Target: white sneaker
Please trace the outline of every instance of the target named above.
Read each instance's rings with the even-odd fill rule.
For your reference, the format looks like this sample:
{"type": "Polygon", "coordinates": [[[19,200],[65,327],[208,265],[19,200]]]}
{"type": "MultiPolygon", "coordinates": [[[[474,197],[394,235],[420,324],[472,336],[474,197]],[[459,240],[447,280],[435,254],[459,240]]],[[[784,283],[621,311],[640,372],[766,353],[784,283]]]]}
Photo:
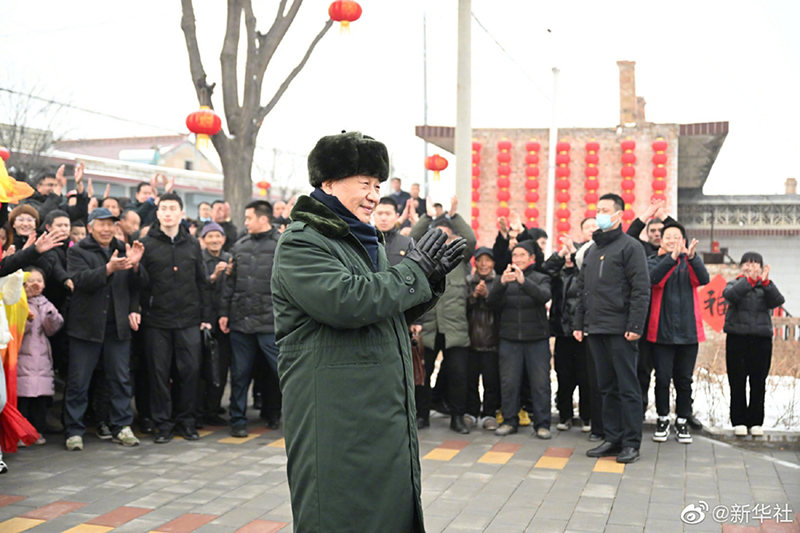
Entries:
{"type": "Polygon", "coordinates": [[[482,419],[482,427],[487,430],[493,431],[497,429],[499,425],[495,417],[487,416],[482,419]]]}
{"type": "Polygon", "coordinates": [[[747,436],[748,432],[747,426],[743,425],[738,425],[734,427],[734,435],[737,436],[747,436]]]}
{"type": "Polygon", "coordinates": [[[464,424],[470,429],[474,427],[477,423],[477,418],[469,414],[464,414],[463,417],[464,424]]]}
{"type": "Polygon", "coordinates": [[[140,443],[139,439],[135,436],[129,426],[124,426],[116,435],[112,437],[112,442],[120,444],[127,447],[131,447],[139,445],[140,443]]]}
{"type": "Polygon", "coordinates": [[[39,435],[41,436],[33,443],[36,445],[42,445],[46,444],[46,440],[43,436],[39,435]]]}
{"type": "Polygon", "coordinates": [[[752,426],[750,429],[750,434],[753,436],[763,436],[764,432],[762,426],[752,426]]]}
{"type": "Polygon", "coordinates": [[[556,427],[559,431],[568,431],[572,426],[572,422],[571,420],[567,420],[565,421],[559,422],[556,427]]]}
{"type": "Polygon", "coordinates": [[[66,442],[66,449],[69,451],[79,451],[83,450],[83,441],[81,436],[76,435],[68,438],[66,442]]]}
{"type": "Polygon", "coordinates": [[[591,422],[583,421],[582,420],[582,424],[581,431],[584,433],[590,433],[591,431],[591,422]]]}

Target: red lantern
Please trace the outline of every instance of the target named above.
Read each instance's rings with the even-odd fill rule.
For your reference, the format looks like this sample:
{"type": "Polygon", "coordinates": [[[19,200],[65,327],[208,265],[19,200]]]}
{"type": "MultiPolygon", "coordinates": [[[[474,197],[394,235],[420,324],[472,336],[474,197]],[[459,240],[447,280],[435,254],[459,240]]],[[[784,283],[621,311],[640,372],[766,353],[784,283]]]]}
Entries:
{"type": "Polygon", "coordinates": [[[362,8],[357,2],[350,0],[336,0],[329,7],[329,15],[331,19],[340,23],[340,32],[345,33],[349,31],[349,23],[359,19],[362,13],[362,8]]]}
{"type": "Polygon", "coordinates": [[[527,180],[525,183],[525,188],[529,190],[533,190],[538,188],[538,184],[539,185],[537,180],[527,180]]]}
{"type": "Polygon", "coordinates": [[[653,156],[652,161],[655,166],[652,171],[653,178],[652,187],[655,193],[651,196],[651,200],[660,200],[665,197],[664,192],[666,185],[667,170],[665,166],[667,162],[667,155],[664,153],[667,148],[667,142],[660,137],[652,143],[652,149],[656,152],[653,156]]]}
{"type": "Polygon", "coordinates": [[[653,156],[652,161],[654,165],[665,165],[667,161],[667,158],[665,154],[662,153],[658,153],[653,156]]]}
{"type": "Polygon", "coordinates": [[[652,184],[652,187],[654,191],[659,192],[663,192],[666,188],[666,182],[663,180],[654,180],[652,184]]]}
{"type": "Polygon", "coordinates": [[[507,151],[511,149],[512,145],[510,141],[506,140],[502,140],[498,142],[497,146],[499,150],[503,151],[503,150],[507,151]]]}
{"type": "Polygon", "coordinates": [[[564,209],[560,208],[556,210],[556,217],[560,219],[568,219],[571,215],[571,213],[568,209],[564,209]]]}
{"type": "Polygon", "coordinates": [[[626,209],[623,213],[623,217],[622,217],[624,221],[630,221],[634,219],[635,215],[633,211],[629,209],[626,209]]]}
{"type": "Polygon", "coordinates": [[[475,202],[476,202],[480,201],[480,193],[477,191],[473,190],[472,193],[472,201],[475,202]]]}
{"type": "Polygon", "coordinates": [[[635,169],[632,167],[628,166],[621,168],[621,175],[624,177],[629,178],[635,176],[635,169]]]}
{"type": "Polygon", "coordinates": [[[633,180],[629,179],[625,179],[622,183],[622,188],[625,190],[629,191],[634,189],[635,187],[635,183],[633,180]]]}
{"type": "Polygon", "coordinates": [[[475,177],[479,177],[481,173],[480,167],[474,166],[472,168],[472,175],[475,177]]]}
{"type": "Polygon", "coordinates": [[[0,157],[3,161],[7,161],[10,157],[10,151],[6,148],[2,146],[0,146],[0,157]]]}
{"type": "Polygon", "coordinates": [[[570,187],[570,182],[565,179],[561,179],[556,182],[556,188],[560,190],[568,190],[570,187]]]}
{"type": "Polygon", "coordinates": [[[497,179],[497,184],[498,188],[504,189],[505,188],[506,189],[510,187],[510,180],[507,178],[502,177],[497,179]]]}
{"type": "Polygon", "coordinates": [[[660,139],[653,142],[652,147],[654,151],[658,152],[662,152],[666,151],[667,147],[667,142],[662,139],[660,139]]]}
{"type": "Polygon", "coordinates": [[[596,167],[587,167],[584,172],[587,177],[593,177],[598,175],[600,170],[596,167]]]}
{"type": "Polygon", "coordinates": [[[475,207],[472,207],[471,214],[472,212],[472,217],[478,217],[479,215],[479,208],[475,207]]]}
{"type": "Polygon", "coordinates": [[[497,161],[500,163],[506,163],[510,162],[511,158],[511,154],[507,152],[499,152],[497,156],[497,161]]]}
{"type": "Polygon", "coordinates": [[[509,215],[510,211],[508,207],[499,207],[496,211],[498,217],[506,217],[509,215]]]}
{"type": "Polygon", "coordinates": [[[586,143],[586,148],[585,146],[586,151],[592,152],[596,152],[599,151],[600,147],[599,143],[595,141],[590,141],[586,143]]]}
{"type": "Polygon", "coordinates": [[[539,143],[535,141],[531,141],[527,143],[526,144],[526,150],[529,152],[539,152],[540,150],[540,143],[539,143]]]}
{"type": "Polygon", "coordinates": [[[569,232],[570,228],[570,223],[566,221],[559,221],[557,224],[557,230],[562,233],[566,233],[569,232]]]}
{"type": "Polygon", "coordinates": [[[626,192],[621,194],[621,197],[626,204],[632,204],[635,200],[635,195],[630,192],[626,192]]]}
{"type": "Polygon", "coordinates": [[[472,144],[472,151],[474,152],[478,152],[481,150],[482,146],[482,144],[476,141],[473,141],[472,144]]]}
{"type": "Polygon", "coordinates": [[[221,129],[221,120],[219,116],[207,106],[201,106],[199,110],[187,116],[186,125],[191,132],[196,134],[196,147],[199,149],[207,148],[209,137],[218,133],[221,129]]]}
{"type": "Polygon", "coordinates": [[[510,193],[506,190],[502,190],[497,192],[497,199],[502,202],[508,202],[510,199],[510,193]]]}
{"type": "Polygon", "coordinates": [[[256,183],[256,185],[259,190],[260,197],[261,196],[266,196],[268,190],[271,186],[270,182],[264,181],[260,181],[256,183]]]}
{"type": "Polygon", "coordinates": [[[599,189],[599,182],[595,179],[589,179],[584,182],[584,188],[589,191],[593,191],[599,189]]]}
{"type": "Polygon", "coordinates": [[[556,151],[559,152],[566,152],[570,151],[571,146],[568,142],[564,141],[559,141],[556,146],[556,151]]]}
{"type": "Polygon", "coordinates": [[[472,180],[472,220],[471,224],[473,228],[477,230],[479,226],[479,220],[478,220],[480,212],[477,204],[480,200],[480,194],[478,190],[481,184],[480,180],[477,178],[481,173],[480,169],[477,165],[481,162],[480,152],[482,145],[473,138],[472,147],[473,154],[472,155],[473,163],[472,174],[474,177],[472,180]]]}
{"type": "Polygon", "coordinates": [[[555,169],[556,171],[556,176],[563,178],[570,176],[571,173],[569,168],[565,167],[559,167],[555,169]]]}
{"type": "Polygon", "coordinates": [[[665,178],[667,174],[666,168],[660,167],[656,167],[658,168],[654,168],[652,173],[654,177],[659,178],[665,178]]]}
{"type": "Polygon", "coordinates": [[[497,173],[502,176],[509,176],[511,173],[511,169],[509,165],[505,164],[502,164],[497,167],[497,173]]]}
{"type": "Polygon", "coordinates": [[[636,158],[635,154],[631,153],[623,153],[622,156],[622,160],[623,164],[633,164],[636,162],[636,158]]]}
{"type": "Polygon", "coordinates": [[[596,165],[599,163],[599,159],[598,155],[594,154],[590,154],[586,156],[585,157],[585,163],[588,165],[596,165]]]}
{"type": "Polygon", "coordinates": [[[480,187],[480,183],[481,183],[479,179],[473,179],[472,182],[472,187],[473,189],[477,189],[480,187]]]}
{"type": "Polygon", "coordinates": [[[566,154],[558,154],[556,157],[556,164],[561,165],[566,165],[570,163],[570,156],[566,154]]]}
{"type": "Polygon", "coordinates": [[[480,155],[476,154],[478,153],[473,153],[472,156],[472,162],[473,164],[477,164],[480,163],[480,155]]]}
{"type": "Polygon", "coordinates": [[[479,226],[479,220],[478,222],[477,218],[473,218],[472,223],[471,221],[471,226],[473,230],[478,230],[479,226]]]}
{"type": "Polygon", "coordinates": [[[657,201],[666,201],[667,199],[665,195],[663,194],[653,194],[651,197],[652,200],[657,201]]]}
{"type": "Polygon", "coordinates": [[[437,181],[440,179],[439,172],[447,168],[448,164],[447,160],[438,154],[435,154],[426,158],[425,159],[425,166],[427,170],[433,171],[434,175],[434,180],[437,181]]]}
{"type": "Polygon", "coordinates": [[[539,194],[536,192],[527,192],[525,196],[526,201],[530,203],[535,203],[539,201],[539,194]]]}
{"type": "Polygon", "coordinates": [[[564,191],[561,191],[556,193],[556,200],[560,203],[566,203],[570,201],[571,197],[569,193],[564,191]]]}
{"type": "Polygon", "coordinates": [[[625,140],[621,143],[621,147],[623,151],[632,151],[635,149],[636,145],[635,141],[628,139],[626,140],[625,140]]]}
{"type": "Polygon", "coordinates": [[[527,154],[526,159],[525,158],[526,164],[533,165],[537,165],[539,162],[539,156],[536,154],[527,154]]]}
{"type": "Polygon", "coordinates": [[[527,177],[537,177],[539,176],[540,172],[539,168],[535,167],[528,167],[525,169],[525,173],[527,177]]]}
{"type": "Polygon", "coordinates": [[[534,208],[526,208],[525,213],[526,217],[530,219],[534,219],[538,217],[539,213],[538,209],[534,208]]]}
{"type": "Polygon", "coordinates": [[[585,202],[588,204],[596,204],[599,200],[599,195],[596,193],[587,193],[584,197],[585,202]]]}

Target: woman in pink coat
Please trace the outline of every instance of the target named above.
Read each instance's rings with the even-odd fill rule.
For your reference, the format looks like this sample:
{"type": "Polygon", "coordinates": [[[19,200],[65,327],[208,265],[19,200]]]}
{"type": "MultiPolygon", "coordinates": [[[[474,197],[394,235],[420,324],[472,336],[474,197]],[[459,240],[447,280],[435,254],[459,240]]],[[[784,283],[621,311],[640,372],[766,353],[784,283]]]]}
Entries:
{"type": "MultiPolygon", "coordinates": [[[[54,375],[51,348],[48,337],[53,335],[63,326],[64,320],[55,307],[42,293],[45,285],[42,272],[36,268],[31,268],[28,278],[24,285],[29,307],[29,315],[18,357],[17,374],[18,409],[36,429],[42,435],[45,428],[46,412],[54,394],[54,375]]],[[[35,444],[45,444],[45,438],[40,437],[35,444]]]]}

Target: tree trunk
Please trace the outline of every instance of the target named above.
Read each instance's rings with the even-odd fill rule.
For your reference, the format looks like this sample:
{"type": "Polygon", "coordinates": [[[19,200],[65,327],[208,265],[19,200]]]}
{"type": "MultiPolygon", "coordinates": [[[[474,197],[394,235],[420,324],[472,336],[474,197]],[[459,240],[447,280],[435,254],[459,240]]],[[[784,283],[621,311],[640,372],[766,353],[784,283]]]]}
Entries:
{"type": "Polygon", "coordinates": [[[243,226],[245,206],[252,200],[252,187],[251,172],[254,154],[255,139],[259,130],[242,136],[252,136],[251,142],[241,142],[247,139],[236,140],[227,144],[224,156],[220,152],[223,174],[224,199],[231,205],[231,219],[241,230],[243,226]]]}

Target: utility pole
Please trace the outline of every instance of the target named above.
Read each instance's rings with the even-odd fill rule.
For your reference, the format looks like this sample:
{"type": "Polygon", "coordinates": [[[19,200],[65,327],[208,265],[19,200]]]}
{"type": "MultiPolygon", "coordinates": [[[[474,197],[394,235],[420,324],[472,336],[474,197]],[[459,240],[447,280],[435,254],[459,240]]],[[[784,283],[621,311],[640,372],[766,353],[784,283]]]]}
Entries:
{"type": "Polygon", "coordinates": [[[552,67],[553,77],[552,114],[549,132],[548,164],[547,199],[546,222],[545,230],[551,238],[548,238],[544,253],[545,257],[549,257],[553,249],[553,243],[556,237],[554,229],[555,192],[556,147],[558,142],[557,109],[557,95],[558,75],[560,71],[557,67],[552,67]]]}
{"type": "Polygon", "coordinates": [[[458,41],[457,64],[457,117],[455,134],[456,178],[455,192],[459,200],[458,212],[468,223],[471,219],[471,146],[472,138],[471,115],[471,0],[459,0],[458,9],[458,41]]]}

